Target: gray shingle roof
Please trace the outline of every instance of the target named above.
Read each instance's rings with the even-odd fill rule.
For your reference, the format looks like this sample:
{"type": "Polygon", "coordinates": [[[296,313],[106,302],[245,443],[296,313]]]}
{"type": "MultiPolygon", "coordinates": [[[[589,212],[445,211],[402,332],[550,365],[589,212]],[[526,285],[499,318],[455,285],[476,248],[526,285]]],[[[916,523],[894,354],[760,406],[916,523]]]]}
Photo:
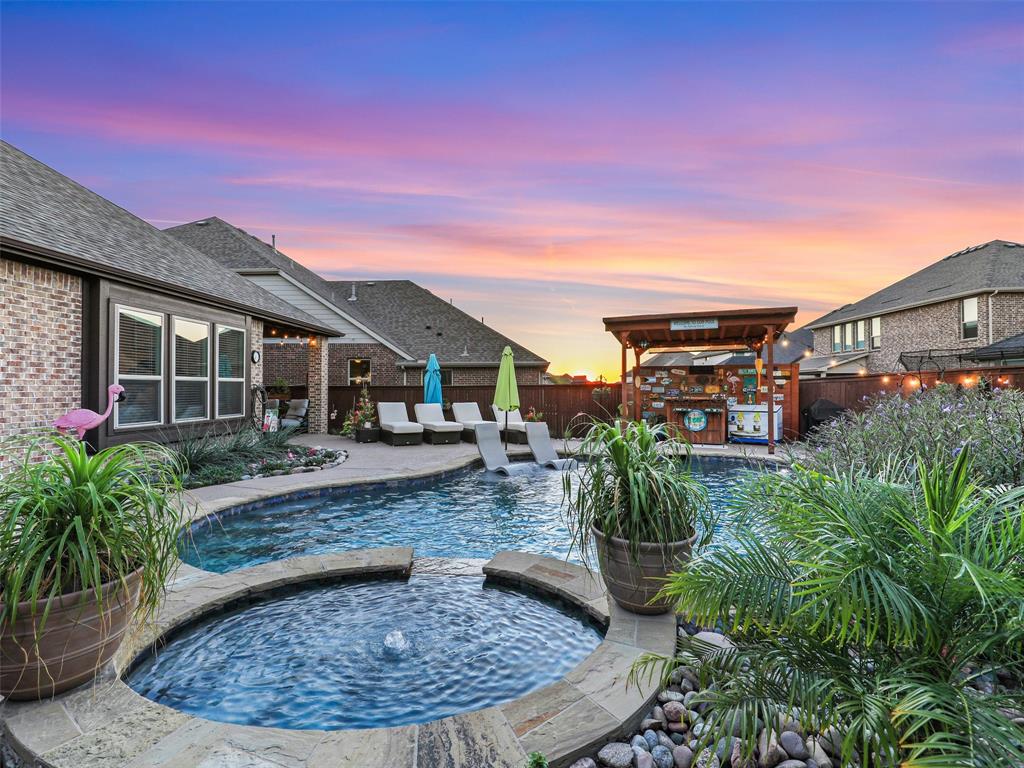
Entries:
{"type": "Polygon", "coordinates": [[[1024,358],[1024,332],[1001,340],[976,350],[969,356],[975,360],[996,360],[1024,358]]]}
{"type": "MultiPolygon", "coordinates": [[[[807,349],[813,348],[813,332],[805,327],[792,331],[783,332],[781,340],[773,345],[773,362],[781,364],[791,363],[802,360],[807,349]]],[[[688,352],[661,352],[641,362],[646,367],[664,367],[673,366],[704,365],[705,361],[701,359],[702,355],[688,352]]],[[[729,365],[745,364],[754,360],[753,353],[739,353],[725,360],[722,364],[729,365]]],[[[713,355],[718,354],[722,350],[709,349],[706,354],[713,355]]]]}
{"type": "Polygon", "coordinates": [[[857,302],[843,306],[810,323],[807,327],[814,329],[837,323],[888,313],[911,307],[994,290],[1024,290],[1024,245],[1004,240],[994,240],[955,253],[857,302]]]}
{"type": "Polygon", "coordinates": [[[832,355],[804,357],[800,363],[800,373],[820,372],[865,358],[869,353],[865,351],[842,353],[832,355]]]}
{"type": "Polygon", "coordinates": [[[422,287],[409,280],[380,280],[375,281],[335,281],[332,286],[345,297],[349,297],[354,283],[357,302],[346,302],[345,307],[357,305],[363,316],[370,318],[370,326],[395,340],[401,347],[423,361],[433,351],[443,365],[497,365],[506,344],[512,348],[517,365],[547,366],[546,360],[422,287]]]}
{"type": "Polygon", "coordinates": [[[505,344],[511,346],[518,364],[544,366],[548,362],[413,282],[404,280],[355,281],[357,301],[349,301],[354,281],[328,281],[258,238],[217,217],[169,228],[166,232],[214,258],[222,264],[237,270],[274,270],[287,275],[417,360],[425,360],[433,351],[441,363],[449,366],[498,364],[505,344]]]}
{"type": "Polygon", "coordinates": [[[215,305],[239,309],[262,317],[320,333],[335,333],[310,316],[113,203],[68,178],[4,141],[0,141],[0,236],[6,244],[43,250],[49,257],[84,271],[128,280],[148,287],[186,294],[215,305]]]}

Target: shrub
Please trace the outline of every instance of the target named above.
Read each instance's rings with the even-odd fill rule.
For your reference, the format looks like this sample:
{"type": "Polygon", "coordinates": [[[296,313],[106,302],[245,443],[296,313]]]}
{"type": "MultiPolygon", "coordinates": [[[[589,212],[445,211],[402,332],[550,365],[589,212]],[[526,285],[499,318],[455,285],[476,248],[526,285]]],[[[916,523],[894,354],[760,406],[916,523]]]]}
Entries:
{"type": "Polygon", "coordinates": [[[972,479],[984,485],[1024,484],[1024,392],[1017,390],[990,390],[980,387],[966,389],[946,384],[923,390],[905,399],[896,393],[872,397],[863,411],[847,413],[812,432],[805,444],[796,447],[794,458],[811,468],[833,475],[853,468],[901,482],[913,481],[916,458],[922,456],[937,460],[948,470],[963,450],[970,449],[974,455],[972,479]]]}
{"type": "MultiPolygon", "coordinates": [[[[19,602],[44,600],[81,590],[95,597],[102,604],[102,584],[124,581],[137,570],[141,570],[139,609],[144,616],[157,607],[166,583],[177,566],[177,541],[182,514],[177,505],[180,468],[174,454],[156,444],[127,444],[107,448],[90,457],[83,442],[60,435],[49,435],[28,441],[23,459],[9,468],[0,481],[0,626],[18,617],[19,602]]],[[[37,626],[41,632],[51,607],[48,601],[37,626]]]]}
{"type": "Polygon", "coordinates": [[[1024,703],[1019,683],[1024,666],[1024,489],[984,489],[971,483],[971,452],[968,447],[947,466],[945,455],[917,465],[918,478],[912,486],[888,483],[858,471],[832,477],[804,468],[750,479],[738,498],[744,517],[736,547],[708,552],[672,576],[666,590],[689,618],[707,626],[721,625],[738,646],[732,652],[714,649],[693,639],[683,641],[677,663],[691,664],[716,685],[694,699],[714,728],[703,737],[709,742],[735,732],[752,745],[761,726],[791,719],[795,710],[807,731],[836,733],[844,766],[861,754],[864,765],[944,767],[1018,765],[1024,758],[1024,732],[1000,708],[1020,710],[1024,703]]]}

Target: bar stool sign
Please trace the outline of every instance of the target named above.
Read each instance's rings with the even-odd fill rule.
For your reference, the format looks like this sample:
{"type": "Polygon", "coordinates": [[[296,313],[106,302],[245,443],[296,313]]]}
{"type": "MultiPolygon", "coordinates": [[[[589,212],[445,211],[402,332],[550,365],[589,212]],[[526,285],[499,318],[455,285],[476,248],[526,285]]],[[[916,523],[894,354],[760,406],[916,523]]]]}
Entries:
{"type": "Polygon", "coordinates": [[[701,409],[691,409],[685,414],[684,421],[685,427],[692,432],[701,432],[707,427],[707,416],[705,411],[701,409]]]}

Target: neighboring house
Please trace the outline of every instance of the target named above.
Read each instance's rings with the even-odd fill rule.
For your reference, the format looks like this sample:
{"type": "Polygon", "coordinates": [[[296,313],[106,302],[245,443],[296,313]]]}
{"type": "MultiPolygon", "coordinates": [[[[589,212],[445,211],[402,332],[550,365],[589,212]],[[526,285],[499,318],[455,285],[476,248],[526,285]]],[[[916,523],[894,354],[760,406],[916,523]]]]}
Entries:
{"type": "Polygon", "coordinates": [[[806,326],[814,331],[814,357],[802,363],[802,373],[816,365],[821,374],[915,371],[922,361],[935,360],[937,366],[956,367],[955,361],[970,359],[975,350],[1024,331],[1024,245],[996,239],[953,254],[861,300],[833,311],[806,326]]]}
{"type": "MultiPolygon", "coordinates": [[[[275,247],[216,217],[166,229],[167,233],[202,252],[340,332],[329,340],[329,384],[419,385],[428,355],[435,353],[441,365],[443,385],[494,385],[503,347],[510,346],[513,350],[519,384],[540,384],[549,362],[409,280],[329,281],[290,258],[275,247]]],[[[266,336],[265,379],[269,383],[282,378],[289,384],[303,384],[306,379],[306,357],[303,339],[266,336]]]]}
{"type": "MultiPolygon", "coordinates": [[[[181,432],[236,427],[252,415],[250,388],[262,380],[262,363],[257,360],[265,329],[323,339],[337,332],[331,325],[317,320],[5,142],[0,142],[0,397],[0,438],[43,430],[64,412],[83,407],[103,413],[108,403],[107,386],[121,383],[126,395],[103,425],[85,436],[95,448],[137,439],[171,441],[181,432]]],[[[326,429],[326,386],[311,406],[311,430],[326,429]]]]}

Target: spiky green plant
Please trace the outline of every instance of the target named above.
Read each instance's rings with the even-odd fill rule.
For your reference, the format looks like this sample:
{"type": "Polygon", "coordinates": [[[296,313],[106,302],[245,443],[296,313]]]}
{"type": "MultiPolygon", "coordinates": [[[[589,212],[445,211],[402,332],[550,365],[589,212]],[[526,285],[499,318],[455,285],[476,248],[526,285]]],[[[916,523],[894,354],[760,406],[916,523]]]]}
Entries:
{"type": "Polygon", "coordinates": [[[120,582],[123,586],[136,570],[141,574],[138,610],[146,616],[158,605],[167,582],[178,565],[177,541],[182,519],[178,500],[180,468],[174,454],[161,446],[141,443],[117,445],[89,456],[85,444],[73,438],[50,434],[5,447],[9,456],[21,456],[0,478],[0,627],[19,618],[19,602],[47,601],[36,617],[36,631],[43,631],[54,597],[83,590],[83,599],[96,599],[102,605],[102,585],[120,582]]]}
{"type": "MultiPolygon", "coordinates": [[[[665,591],[678,601],[678,609],[702,625],[722,625],[738,647],[727,653],[692,640],[684,642],[673,664],[692,663],[715,687],[699,695],[715,728],[705,736],[709,742],[737,728],[751,746],[760,723],[774,724],[797,708],[806,727],[819,733],[833,727],[840,736],[843,766],[864,755],[863,764],[909,768],[951,768],[1019,765],[1024,758],[1024,732],[1000,709],[1024,707],[1020,688],[995,689],[996,673],[1020,680],[1024,667],[1024,489],[985,489],[972,484],[970,452],[964,450],[949,469],[941,459],[918,463],[918,480],[913,486],[891,484],[858,472],[832,477],[802,468],[752,479],[738,500],[745,519],[735,548],[710,551],[673,576],[665,591]]],[[[649,673],[658,660],[648,657],[635,671],[649,673]]]]}
{"type": "Polygon", "coordinates": [[[715,526],[706,490],[689,469],[690,445],[669,436],[664,425],[650,426],[641,421],[627,423],[623,429],[619,424],[591,420],[578,450],[581,459],[574,470],[564,476],[563,512],[573,540],[572,546],[586,563],[589,559],[591,528],[596,527],[606,535],[626,539],[636,552],[640,543],[667,543],[685,540],[698,533],[697,550],[708,543],[715,526]]]}

